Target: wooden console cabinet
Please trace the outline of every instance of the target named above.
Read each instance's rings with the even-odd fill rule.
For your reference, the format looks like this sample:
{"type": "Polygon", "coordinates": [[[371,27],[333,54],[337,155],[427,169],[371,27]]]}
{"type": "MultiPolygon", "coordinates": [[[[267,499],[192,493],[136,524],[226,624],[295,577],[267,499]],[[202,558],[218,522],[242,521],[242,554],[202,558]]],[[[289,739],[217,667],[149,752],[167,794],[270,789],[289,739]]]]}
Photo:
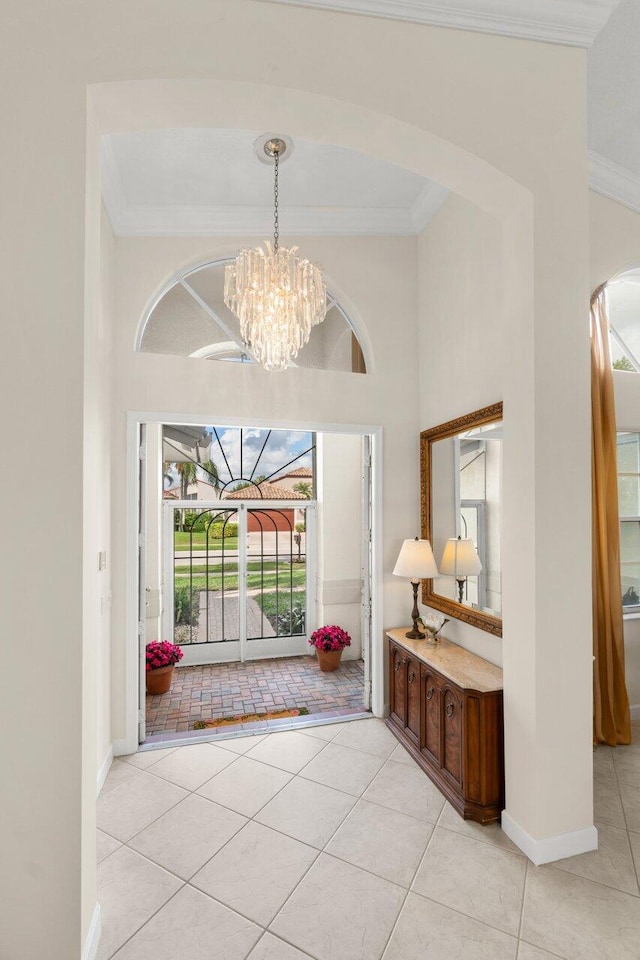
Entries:
{"type": "Polygon", "coordinates": [[[388,631],[390,707],[387,725],[462,817],[485,824],[499,820],[504,801],[503,715],[502,670],[445,639],[436,642],[406,639],[406,629],[388,631]]]}

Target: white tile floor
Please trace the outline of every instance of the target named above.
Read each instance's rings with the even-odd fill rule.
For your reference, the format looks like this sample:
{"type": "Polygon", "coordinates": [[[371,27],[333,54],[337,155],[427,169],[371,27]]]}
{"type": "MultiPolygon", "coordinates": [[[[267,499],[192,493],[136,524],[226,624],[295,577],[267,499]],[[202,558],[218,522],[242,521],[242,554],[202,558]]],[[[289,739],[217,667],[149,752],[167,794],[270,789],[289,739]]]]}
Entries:
{"type": "Polygon", "coordinates": [[[98,803],[99,896],[104,926],[97,960],[333,960],[640,960],[640,726],[634,727],[638,743],[626,748],[599,747],[595,753],[596,820],[600,838],[600,850],[538,869],[528,862],[497,826],[484,827],[461,820],[378,719],[144,753],[114,761],[98,803]]]}

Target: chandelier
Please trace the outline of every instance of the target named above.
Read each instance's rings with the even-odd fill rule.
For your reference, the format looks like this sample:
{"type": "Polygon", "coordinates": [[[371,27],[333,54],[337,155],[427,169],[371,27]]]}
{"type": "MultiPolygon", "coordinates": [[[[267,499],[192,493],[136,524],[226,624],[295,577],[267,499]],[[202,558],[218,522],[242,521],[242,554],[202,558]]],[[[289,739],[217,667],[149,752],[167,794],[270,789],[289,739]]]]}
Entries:
{"type": "Polygon", "coordinates": [[[280,159],[287,146],[285,141],[274,136],[264,144],[264,153],[274,161],[274,231],[273,244],[266,240],[263,248],[242,249],[235,260],[225,267],[224,300],[226,306],[239,318],[241,335],[250,348],[257,361],[268,371],[285,370],[308,341],[313,327],[324,320],[327,310],[327,290],[321,271],[317,266],[299,256],[297,247],[286,248],[279,245],[279,210],[278,199],[280,159]]]}

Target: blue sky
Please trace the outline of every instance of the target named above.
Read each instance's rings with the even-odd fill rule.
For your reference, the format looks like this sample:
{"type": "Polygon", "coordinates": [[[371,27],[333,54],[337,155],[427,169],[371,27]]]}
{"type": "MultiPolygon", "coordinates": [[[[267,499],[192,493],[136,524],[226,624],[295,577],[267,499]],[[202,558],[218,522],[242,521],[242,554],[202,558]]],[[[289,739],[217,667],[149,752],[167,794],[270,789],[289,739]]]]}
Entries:
{"type": "MultiPolygon", "coordinates": [[[[309,432],[282,430],[273,430],[261,456],[255,474],[269,476],[275,471],[285,473],[296,468],[312,466],[312,456],[310,452],[299,458],[290,466],[283,470],[281,468],[311,446],[313,441],[313,435],[309,432]]],[[[243,428],[242,475],[244,479],[249,479],[269,430],[254,428],[243,428]]],[[[217,431],[234,479],[240,479],[240,428],[218,427],[217,431]]],[[[217,441],[213,434],[210,450],[210,458],[218,468],[221,481],[225,484],[231,477],[217,441]]],[[[213,433],[214,428],[209,426],[208,430],[213,433]]]]}

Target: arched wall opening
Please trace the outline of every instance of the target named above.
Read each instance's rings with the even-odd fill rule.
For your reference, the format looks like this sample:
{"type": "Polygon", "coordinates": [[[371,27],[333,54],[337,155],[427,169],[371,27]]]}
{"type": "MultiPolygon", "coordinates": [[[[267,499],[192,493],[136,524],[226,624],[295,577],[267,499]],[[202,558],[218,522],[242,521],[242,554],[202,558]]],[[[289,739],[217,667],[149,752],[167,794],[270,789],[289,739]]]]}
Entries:
{"type": "MultiPolygon", "coordinates": [[[[536,510],[522,517],[522,501],[536,504],[536,341],[534,333],[534,217],[532,192],[479,157],[425,129],[351,103],[269,85],[207,80],[199,81],[152,81],[97,85],[90,89],[90,103],[99,133],[180,125],[283,129],[294,138],[319,139],[388,160],[438,182],[497,222],[501,262],[501,310],[505,352],[519,355],[518,367],[503,363],[503,384],[487,386],[481,371],[448,393],[451,418],[500,398],[505,406],[504,559],[504,649],[492,651],[495,661],[504,657],[507,742],[507,801],[516,821],[531,820],[533,834],[546,836],[542,781],[532,793],[531,778],[518,759],[538,722],[542,691],[536,671],[536,625],[539,606],[534,573],[537,563],[536,510]],[[523,556],[531,576],[521,577],[523,556]],[[486,394],[499,388],[502,397],[486,394]]],[[[420,415],[419,295],[416,287],[397,312],[408,318],[407,339],[394,344],[383,324],[366,327],[378,365],[375,376],[355,378],[347,385],[338,373],[330,386],[323,371],[290,369],[278,390],[272,390],[260,369],[242,369],[240,387],[221,369],[214,387],[210,379],[187,358],[134,354],[130,346],[149,295],[177,270],[193,263],[196,244],[180,239],[168,257],[158,239],[153,257],[144,251],[125,268],[116,301],[123,336],[114,349],[117,372],[115,417],[122,425],[127,410],[143,420],[146,412],[165,411],[167,421],[176,411],[179,397],[189,396],[190,416],[254,417],[258,392],[274,421],[282,422],[294,399],[297,416],[309,423],[321,393],[324,424],[361,423],[384,431],[385,453],[379,469],[380,515],[380,549],[377,561],[382,594],[376,630],[406,620],[406,591],[390,575],[398,543],[417,526],[418,482],[416,438],[420,427],[428,426],[420,415]],[[162,388],[171,377],[171,396],[162,388]],[[144,280],[135,270],[144,262],[144,280]]],[[[130,546],[128,558],[116,556],[119,599],[114,604],[115,635],[123,637],[135,597],[126,579],[133,562],[130,546]]],[[[123,701],[114,695],[114,726],[118,740],[130,745],[135,722],[133,698],[123,701]]],[[[373,651],[375,713],[385,713],[384,648],[380,641],[373,651]]],[[[129,632],[129,642],[113,650],[114,688],[122,687],[136,649],[129,632]]],[[[359,298],[384,295],[373,269],[358,291],[345,287],[363,315],[368,315],[359,298]]],[[[116,504],[125,505],[128,497],[123,466],[115,486],[116,504]]],[[[478,650],[485,638],[460,630],[459,641],[478,650]]],[[[129,522],[115,522],[123,543],[132,542],[131,505],[129,522]]],[[[583,824],[590,821],[591,802],[586,799],[578,817],[583,824]]],[[[115,439],[123,464],[126,447],[124,429],[115,439]]],[[[386,257],[387,281],[393,278],[394,259],[386,257]]],[[[539,756],[540,763],[561,766],[562,748],[552,763],[539,756]]],[[[216,243],[210,243],[208,254],[217,256],[216,243]]],[[[340,277],[338,263],[330,272],[340,277]]]]}

